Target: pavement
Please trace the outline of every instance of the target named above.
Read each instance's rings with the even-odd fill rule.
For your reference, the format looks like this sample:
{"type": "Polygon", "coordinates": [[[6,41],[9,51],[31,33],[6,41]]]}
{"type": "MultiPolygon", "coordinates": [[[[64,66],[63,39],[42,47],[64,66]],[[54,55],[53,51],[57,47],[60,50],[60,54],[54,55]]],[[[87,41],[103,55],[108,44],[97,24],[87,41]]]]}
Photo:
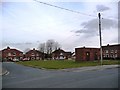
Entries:
{"type": "Polygon", "coordinates": [[[119,68],[120,66],[118,65],[103,65],[99,66],[92,66],[84,67],[74,68],[62,69],[62,71],[72,72],[70,71],[74,72],[78,72],[87,71],[94,70],[92,71],[97,70],[109,69],[114,68],[119,68]]]}
{"type": "Polygon", "coordinates": [[[6,69],[2,67],[2,63],[0,61],[0,76],[3,75],[7,74],[8,73],[7,69],[6,69]]]}

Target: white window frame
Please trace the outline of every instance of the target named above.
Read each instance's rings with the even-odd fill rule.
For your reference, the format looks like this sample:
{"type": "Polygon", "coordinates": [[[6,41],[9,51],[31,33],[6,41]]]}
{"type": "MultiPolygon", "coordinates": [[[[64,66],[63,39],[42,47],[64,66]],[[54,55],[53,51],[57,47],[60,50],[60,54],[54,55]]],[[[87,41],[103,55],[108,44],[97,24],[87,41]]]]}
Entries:
{"type": "Polygon", "coordinates": [[[9,51],[8,56],[11,56],[11,53],[9,51]]]}
{"type": "Polygon", "coordinates": [[[31,53],[31,56],[35,56],[35,53],[31,53]]]}
{"type": "Polygon", "coordinates": [[[117,53],[117,50],[115,50],[115,53],[117,53]]]}
{"type": "Polygon", "coordinates": [[[12,55],[15,56],[16,56],[16,52],[13,52],[12,55]]]}
{"type": "Polygon", "coordinates": [[[114,50],[111,50],[111,53],[114,53],[114,50]]]}
{"type": "Polygon", "coordinates": [[[105,50],[105,53],[108,54],[108,50],[105,50]]]}

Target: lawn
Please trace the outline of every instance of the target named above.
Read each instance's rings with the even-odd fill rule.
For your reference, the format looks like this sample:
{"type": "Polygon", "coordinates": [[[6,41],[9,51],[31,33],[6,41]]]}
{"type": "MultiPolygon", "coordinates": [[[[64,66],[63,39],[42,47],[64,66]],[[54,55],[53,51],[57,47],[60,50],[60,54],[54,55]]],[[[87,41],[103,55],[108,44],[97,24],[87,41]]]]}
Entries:
{"type": "MultiPolygon", "coordinates": [[[[73,68],[81,67],[90,66],[95,66],[100,65],[100,62],[96,61],[85,61],[77,62],[70,60],[66,60],[62,61],[58,60],[51,60],[45,61],[39,60],[41,61],[33,60],[31,61],[20,61],[15,63],[19,64],[23,64],[22,65],[34,67],[39,68],[54,69],[58,69],[73,68]]],[[[118,60],[104,60],[103,63],[103,65],[109,65],[118,64],[118,60]]],[[[119,59],[119,63],[120,65],[120,61],[119,59]]]]}

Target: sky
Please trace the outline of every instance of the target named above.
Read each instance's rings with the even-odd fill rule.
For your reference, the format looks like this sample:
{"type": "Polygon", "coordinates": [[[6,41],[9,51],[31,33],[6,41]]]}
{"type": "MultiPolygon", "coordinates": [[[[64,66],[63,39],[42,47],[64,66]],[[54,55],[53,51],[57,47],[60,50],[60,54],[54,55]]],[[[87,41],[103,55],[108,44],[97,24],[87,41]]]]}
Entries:
{"type": "Polygon", "coordinates": [[[118,4],[117,0],[100,0],[102,1],[96,0],[66,0],[60,0],[62,1],[56,0],[47,0],[49,1],[43,0],[36,0],[64,8],[79,12],[80,13],[77,13],[58,8],[54,7],[41,3],[37,2],[34,0],[16,0],[18,1],[12,0],[5,0],[0,3],[0,22],[2,26],[2,28],[0,28],[0,40],[1,42],[0,49],[6,48],[8,46],[15,48],[17,48],[23,51],[27,48],[37,48],[41,42],[42,43],[43,43],[50,39],[54,39],[56,41],[60,44],[62,49],[66,51],[72,51],[72,52],[78,47],[84,47],[82,46],[89,47],[100,47],[99,44],[99,39],[98,20],[98,13],[101,13],[102,39],[102,45],[113,44],[117,44],[118,42],[118,4]]]}

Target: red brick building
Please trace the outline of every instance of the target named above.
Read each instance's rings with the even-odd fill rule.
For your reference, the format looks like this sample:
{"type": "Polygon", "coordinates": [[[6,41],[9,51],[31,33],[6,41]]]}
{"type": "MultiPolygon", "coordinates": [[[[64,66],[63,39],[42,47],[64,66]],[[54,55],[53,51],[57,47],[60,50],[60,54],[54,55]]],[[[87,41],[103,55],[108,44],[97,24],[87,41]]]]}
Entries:
{"type": "Polygon", "coordinates": [[[31,50],[25,53],[25,54],[24,58],[28,58],[30,60],[41,60],[43,56],[43,53],[37,50],[36,51],[34,47],[33,50],[31,50]]]}
{"type": "Polygon", "coordinates": [[[5,60],[12,60],[17,59],[21,60],[23,57],[23,52],[19,50],[15,49],[10,49],[12,48],[8,47],[7,48],[2,50],[2,59],[5,60]]]}
{"type": "Polygon", "coordinates": [[[52,54],[52,59],[57,60],[62,60],[71,58],[72,53],[70,52],[66,52],[63,50],[59,48],[59,49],[54,51],[52,54]]]}
{"type": "Polygon", "coordinates": [[[105,46],[102,46],[103,54],[103,59],[120,59],[120,44],[112,45],[107,44],[109,45],[105,46]]]}
{"type": "Polygon", "coordinates": [[[76,61],[86,61],[99,60],[100,56],[100,49],[98,48],[87,48],[84,47],[80,48],[75,48],[75,51],[76,61]]]}

